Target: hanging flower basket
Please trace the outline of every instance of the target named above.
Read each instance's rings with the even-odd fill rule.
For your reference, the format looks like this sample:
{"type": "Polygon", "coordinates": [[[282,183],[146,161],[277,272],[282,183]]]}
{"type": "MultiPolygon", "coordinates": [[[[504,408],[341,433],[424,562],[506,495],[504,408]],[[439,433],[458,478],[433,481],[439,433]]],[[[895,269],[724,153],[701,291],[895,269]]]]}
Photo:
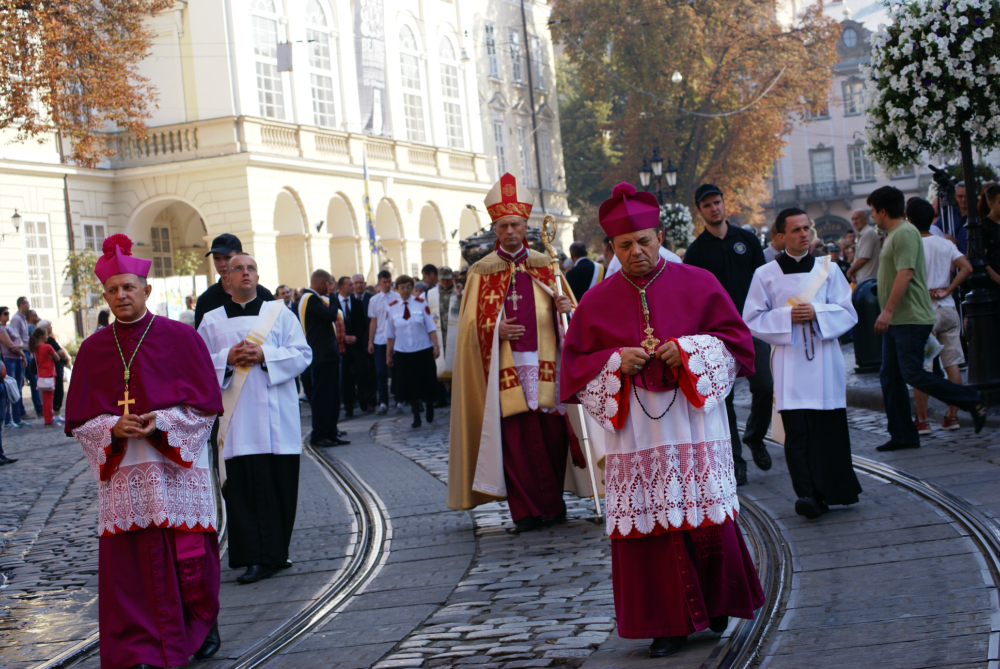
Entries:
{"type": "Polygon", "coordinates": [[[680,204],[668,204],[661,205],[660,212],[660,221],[664,228],[665,234],[665,241],[669,242],[674,250],[688,247],[694,239],[694,229],[692,216],[687,206],[680,204]]]}
{"type": "Polygon", "coordinates": [[[868,153],[885,167],[900,168],[920,162],[922,154],[948,154],[957,152],[960,130],[966,130],[979,150],[988,151],[1000,144],[1000,0],[917,0],[890,7],[892,25],[881,27],[873,37],[870,64],[864,68],[866,83],[863,108],[867,118],[868,153]]]}

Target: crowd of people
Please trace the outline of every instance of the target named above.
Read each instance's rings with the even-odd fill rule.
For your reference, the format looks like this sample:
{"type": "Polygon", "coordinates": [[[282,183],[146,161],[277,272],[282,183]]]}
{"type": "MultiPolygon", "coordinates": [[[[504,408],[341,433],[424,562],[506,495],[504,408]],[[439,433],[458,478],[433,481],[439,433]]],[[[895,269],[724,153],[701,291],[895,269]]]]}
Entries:
{"type": "MultiPolygon", "coordinates": [[[[697,630],[725,631],[731,616],[750,618],[764,597],[739,527],[737,487],[748,482],[743,444],[760,470],[773,466],[764,438],[779,420],[797,514],[816,521],[834,506],[858,503],[862,489],[852,467],[846,408],[846,368],[839,341],[858,325],[852,286],[874,277],[881,312],[874,326],[884,345],[880,378],[891,439],[878,450],[915,448],[926,428],[926,397],[936,397],[951,406],[942,428],[959,429],[957,410],[969,412],[976,433],[986,421],[978,393],[961,385],[961,317],[954,299],[971,271],[954,229],[941,228],[936,205],[883,186],[852,216],[853,236],[832,248],[817,244],[808,212],[792,207],[778,213],[767,249],[752,232],[730,222],[722,189],[701,184],[693,197],[705,230],[684,250],[666,249],[656,197],[620,183],[599,209],[605,255],[594,259],[582,242],[572,244],[565,262],[529,248],[526,240],[533,195],[505,173],[484,200],[497,237],[494,250],[459,273],[427,264],[420,279],[380,270],[376,284],[317,268],[303,288],[260,286],[258,264],[233,234],[219,235],[209,251],[220,279],[189,304],[179,323],[147,310],[151,261],[135,258],[124,234],[106,239],[96,269],[110,313],[81,345],[73,372],[87,382],[70,384],[61,418],[62,369],[70,358],[22,297],[14,317],[0,306],[6,408],[10,427],[28,427],[20,390],[26,378],[38,395],[35,413],[80,441],[99,486],[99,596],[102,665],[118,667],[176,665],[213,656],[223,644],[218,627],[220,562],[212,478],[218,477],[228,517],[230,567],[244,570],[237,583],[252,584],[292,565],[289,549],[296,512],[301,451],[300,404],[310,404],[312,446],[346,446],[340,416],[411,410],[414,429],[435,419],[435,408],[451,405],[447,506],[458,510],[506,499],[516,534],[566,521],[565,490],[584,496],[604,493],[618,634],[624,638],[652,638],[650,656],[670,656],[697,630]],[[736,377],[747,377],[752,400],[742,435],[733,402],[736,377]],[[933,340],[945,379],[925,369],[925,351],[933,340]],[[911,416],[907,385],[916,393],[917,417],[911,416]],[[604,469],[589,481],[578,472],[604,469]]],[[[1000,186],[987,184],[981,198],[991,279],[1000,284],[1000,186]]]]}

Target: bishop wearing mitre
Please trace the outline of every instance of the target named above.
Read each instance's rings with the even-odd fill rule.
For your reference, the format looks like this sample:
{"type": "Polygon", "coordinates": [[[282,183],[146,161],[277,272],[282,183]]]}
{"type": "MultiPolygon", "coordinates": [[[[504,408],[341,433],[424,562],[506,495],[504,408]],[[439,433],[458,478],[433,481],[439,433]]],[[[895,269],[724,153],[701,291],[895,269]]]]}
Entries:
{"type": "MultiPolygon", "coordinates": [[[[566,517],[563,494],[571,435],[565,407],[558,400],[558,368],[562,335],[558,320],[559,313],[567,313],[573,308],[572,293],[553,258],[528,248],[526,234],[534,197],[508,172],[492,188],[484,201],[498,239],[494,251],[470,266],[462,301],[454,359],[447,505],[453,509],[467,509],[506,497],[516,531],[528,531],[566,517]],[[556,282],[562,282],[559,296],[556,282]]],[[[574,439],[574,462],[582,467],[584,462],[574,439]]]]}
{"type": "Polygon", "coordinates": [[[689,634],[705,629],[725,631],[730,616],[750,618],[763,601],[762,589],[737,523],[739,511],[725,400],[737,376],[753,374],[754,352],[750,333],[726,292],[712,274],[694,266],[668,262],[660,257],[659,206],[654,196],[621,183],[600,207],[599,218],[623,269],[587,291],[570,324],[561,365],[561,394],[564,402],[578,401],[605,430],[606,530],[611,539],[612,580],[619,637],[653,639],[649,655],[660,658],[676,652],[689,634]]]}
{"type": "Polygon", "coordinates": [[[106,239],[95,269],[115,322],[82,341],[74,368],[74,378],[68,389],[65,430],[80,442],[98,486],[99,516],[98,610],[102,669],[130,668],[137,665],[184,666],[193,653],[198,660],[209,657],[220,648],[217,620],[219,608],[220,560],[208,448],[208,440],[216,416],[224,409],[208,349],[192,327],[155,315],[145,307],[151,291],[146,279],[152,262],[131,256],[132,241],[117,233],[106,239]]]}

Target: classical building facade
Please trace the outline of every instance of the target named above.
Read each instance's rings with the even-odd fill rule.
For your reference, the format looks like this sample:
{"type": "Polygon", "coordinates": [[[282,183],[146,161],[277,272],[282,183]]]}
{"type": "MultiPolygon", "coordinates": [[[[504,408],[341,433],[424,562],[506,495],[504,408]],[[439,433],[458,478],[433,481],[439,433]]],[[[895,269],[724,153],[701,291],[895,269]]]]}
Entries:
{"type": "MultiPolygon", "coordinates": [[[[424,263],[461,265],[459,241],[490,223],[481,200],[500,173],[508,170],[526,181],[537,194],[531,224],[539,225],[545,212],[556,218],[566,244],[572,239],[572,218],[566,198],[546,2],[526,2],[524,23],[519,3],[490,0],[201,0],[182,4],[149,20],[156,36],[142,72],[157,86],[159,98],[145,139],[111,131],[106,139],[117,153],[95,170],[62,164],[54,137],[27,143],[2,142],[0,156],[0,303],[13,307],[16,296],[28,295],[43,318],[54,320],[65,337],[73,335],[73,318],[64,314],[69,282],[63,275],[69,245],[99,249],[105,236],[123,231],[136,241],[135,255],[154,259],[154,275],[165,280],[175,274],[174,257],[178,249],[204,254],[212,237],[223,232],[235,233],[259,263],[262,286],[305,286],[312,271],[323,267],[338,276],[371,271],[372,259],[365,227],[363,163],[367,163],[370,202],[382,256],[399,273],[418,273],[424,263]],[[23,222],[16,233],[10,219],[16,209],[23,222]]],[[[198,268],[199,285],[217,279],[208,259],[198,268]]]]}
{"type": "MultiPolygon", "coordinates": [[[[957,160],[957,156],[937,157],[901,170],[887,172],[867,157],[864,150],[865,117],[862,112],[863,77],[861,68],[868,62],[871,36],[880,24],[889,20],[885,5],[867,0],[848,0],[824,5],[825,14],[841,23],[842,33],[837,45],[839,61],[833,68],[831,86],[826,93],[826,105],[823,111],[808,118],[799,119],[785,138],[784,155],[775,165],[770,181],[773,199],[765,205],[765,221],[773,221],[777,211],[790,206],[797,206],[806,210],[814,220],[819,235],[830,240],[839,238],[850,229],[850,213],[856,209],[867,210],[866,198],[873,190],[887,184],[902,190],[907,198],[914,196],[927,197],[933,176],[925,163],[934,161],[939,166],[957,160]]],[[[784,17],[797,16],[812,2],[789,1],[782,4],[784,17]]],[[[982,158],[989,162],[996,162],[996,153],[982,158]]]]}

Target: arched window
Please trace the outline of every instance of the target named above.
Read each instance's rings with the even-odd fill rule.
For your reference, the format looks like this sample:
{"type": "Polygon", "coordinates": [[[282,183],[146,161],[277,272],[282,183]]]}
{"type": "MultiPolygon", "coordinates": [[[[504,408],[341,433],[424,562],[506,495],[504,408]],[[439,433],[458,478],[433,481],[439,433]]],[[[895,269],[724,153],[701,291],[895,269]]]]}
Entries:
{"type": "Polygon", "coordinates": [[[310,77],[314,123],[318,126],[335,127],[336,123],[334,88],[334,72],[331,54],[330,36],[326,16],[318,0],[310,0],[306,8],[306,32],[309,48],[309,57],[310,77]]]}
{"type": "Polygon", "coordinates": [[[444,99],[444,117],[446,134],[449,148],[464,149],[464,134],[462,120],[462,113],[458,67],[455,51],[450,39],[443,37],[439,47],[440,68],[442,95],[444,99]]]}
{"type": "Polygon", "coordinates": [[[420,60],[417,42],[413,32],[409,26],[403,25],[400,29],[399,37],[400,41],[400,64],[407,138],[410,142],[426,143],[423,108],[423,98],[420,68],[420,60]]]}
{"type": "Polygon", "coordinates": [[[283,119],[285,115],[283,98],[282,79],[277,67],[278,22],[277,11],[273,0],[251,0],[253,43],[260,115],[268,118],[283,119]]]}

